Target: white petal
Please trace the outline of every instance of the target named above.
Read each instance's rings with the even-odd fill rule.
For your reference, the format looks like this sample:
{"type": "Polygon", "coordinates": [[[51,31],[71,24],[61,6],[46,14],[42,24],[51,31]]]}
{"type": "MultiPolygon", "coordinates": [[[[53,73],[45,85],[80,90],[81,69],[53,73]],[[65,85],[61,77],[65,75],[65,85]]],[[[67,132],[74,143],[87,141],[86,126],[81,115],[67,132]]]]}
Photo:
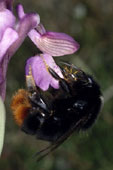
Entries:
{"type": "Polygon", "coordinates": [[[1,155],[1,154],[3,146],[4,141],[5,127],[5,118],[6,120],[5,109],[4,104],[0,96],[0,157],[1,155]]]}

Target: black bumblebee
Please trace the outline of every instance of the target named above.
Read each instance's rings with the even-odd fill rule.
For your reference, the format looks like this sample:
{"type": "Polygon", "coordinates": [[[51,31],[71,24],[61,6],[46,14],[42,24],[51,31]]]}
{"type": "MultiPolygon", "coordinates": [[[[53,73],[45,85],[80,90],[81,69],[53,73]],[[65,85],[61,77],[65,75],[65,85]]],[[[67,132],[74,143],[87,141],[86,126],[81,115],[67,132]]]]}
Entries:
{"type": "Polygon", "coordinates": [[[45,92],[40,89],[34,85],[32,76],[27,77],[27,82],[28,90],[20,89],[17,93],[13,98],[11,106],[15,118],[17,122],[21,127],[22,131],[28,134],[32,135],[36,135],[37,139],[39,139],[51,142],[51,145],[45,149],[41,151],[39,155],[41,154],[40,159],[46,155],[57,147],[65,140],[75,131],[85,130],[91,127],[95,121],[98,115],[101,108],[103,102],[103,98],[101,93],[100,88],[96,81],[89,75],[84,72],[80,69],[73,65],[68,64],[64,62],[63,67],[60,67],[64,78],[60,78],[54,70],[49,67],[48,70],[51,75],[56,79],[59,80],[59,84],[60,88],[59,89],[55,89],[51,87],[45,92]]]}

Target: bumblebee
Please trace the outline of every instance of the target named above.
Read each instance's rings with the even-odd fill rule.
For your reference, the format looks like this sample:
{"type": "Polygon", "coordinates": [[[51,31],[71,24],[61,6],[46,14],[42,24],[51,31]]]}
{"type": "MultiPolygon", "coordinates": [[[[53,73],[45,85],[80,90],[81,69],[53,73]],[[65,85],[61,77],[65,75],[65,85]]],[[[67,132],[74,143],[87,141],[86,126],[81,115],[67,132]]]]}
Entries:
{"type": "Polygon", "coordinates": [[[57,80],[59,81],[59,89],[55,89],[51,87],[45,92],[38,88],[35,84],[32,75],[26,77],[27,86],[27,90],[21,88],[12,99],[11,108],[13,112],[14,117],[16,121],[24,132],[31,135],[35,135],[37,139],[39,139],[51,142],[51,145],[44,149],[38,153],[39,159],[43,157],[56,148],[62,143],[75,131],[86,130],[92,126],[96,119],[100,111],[103,102],[103,98],[100,90],[100,86],[98,84],[93,78],[93,77],[85,73],[85,72],[73,65],[65,63],[62,64],[64,65],[60,68],[64,78],[60,78],[54,70],[49,67],[48,68],[49,73],[57,80]]]}

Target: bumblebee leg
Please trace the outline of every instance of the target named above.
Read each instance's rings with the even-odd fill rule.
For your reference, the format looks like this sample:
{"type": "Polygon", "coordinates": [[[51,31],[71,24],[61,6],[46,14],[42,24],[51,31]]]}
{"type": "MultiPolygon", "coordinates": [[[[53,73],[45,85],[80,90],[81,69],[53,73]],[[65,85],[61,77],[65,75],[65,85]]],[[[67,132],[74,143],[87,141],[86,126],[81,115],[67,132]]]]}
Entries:
{"type": "Polygon", "coordinates": [[[61,80],[62,79],[52,68],[48,67],[48,70],[51,75],[57,80],[61,80]]]}
{"type": "Polygon", "coordinates": [[[65,79],[61,78],[53,69],[49,67],[48,70],[51,75],[57,80],[59,80],[59,83],[63,90],[69,93],[70,93],[70,90],[68,85],[65,79]]]}
{"type": "Polygon", "coordinates": [[[47,112],[49,112],[49,109],[48,109],[46,104],[43,99],[35,84],[34,78],[33,78],[31,66],[29,64],[29,71],[27,76],[26,74],[26,83],[28,90],[30,93],[29,98],[31,103],[36,107],[38,107],[47,112]]]}
{"type": "Polygon", "coordinates": [[[38,108],[42,109],[42,111],[46,112],[47,115],[50,114],[50,110],[47,105],[44,101],[42,97],[39,92],[35,92],[31,94],[33,95],[30,96],[30,100],[35,107],[40,107],[38,108]]]}

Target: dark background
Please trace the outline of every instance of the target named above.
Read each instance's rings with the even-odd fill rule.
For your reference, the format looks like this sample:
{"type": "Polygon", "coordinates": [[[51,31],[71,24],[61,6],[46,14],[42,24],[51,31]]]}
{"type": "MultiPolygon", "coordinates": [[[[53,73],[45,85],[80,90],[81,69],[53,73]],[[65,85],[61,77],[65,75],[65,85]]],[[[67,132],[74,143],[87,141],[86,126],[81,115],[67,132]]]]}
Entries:
{"type": "Polygon", "coordinates": [[[25,79],[24,68],[26,59],[38,53],[38,50],[27,37],[25,42],[13,57],[9,65],[7,81],[7,90],[6,103],[7,115],[6,128],[5,143],[2,157],[0,160],[0,170],[71,170],[109,170],[113,169],[113,0],[31,0],[21,0],[19,1],[15,1],[15,7],[17,2],[23,3],[26,13],[31,11],[36,12],[41,16],[41,21],[48,30],[59,32],[64,32],[72,36],[79,42],[81,47],[77,53],[69,56],[55,58],[57,62],[61,59],[74,64],[83,69],[87,72],[93,75],[100,85],[105,99],[105,103],[98,120],[92,128],[86,132],[82,133],[75,133],[56,150],[46,157],[41,161],[37,163],[32,157],[32,155],[44,147],[48,145],[48,143],[35,139],[35,137],[29,136],[20,131],[13,118],[10,108],[10,103],[12,95],[20,88],[25,88],[25,79]]]}

